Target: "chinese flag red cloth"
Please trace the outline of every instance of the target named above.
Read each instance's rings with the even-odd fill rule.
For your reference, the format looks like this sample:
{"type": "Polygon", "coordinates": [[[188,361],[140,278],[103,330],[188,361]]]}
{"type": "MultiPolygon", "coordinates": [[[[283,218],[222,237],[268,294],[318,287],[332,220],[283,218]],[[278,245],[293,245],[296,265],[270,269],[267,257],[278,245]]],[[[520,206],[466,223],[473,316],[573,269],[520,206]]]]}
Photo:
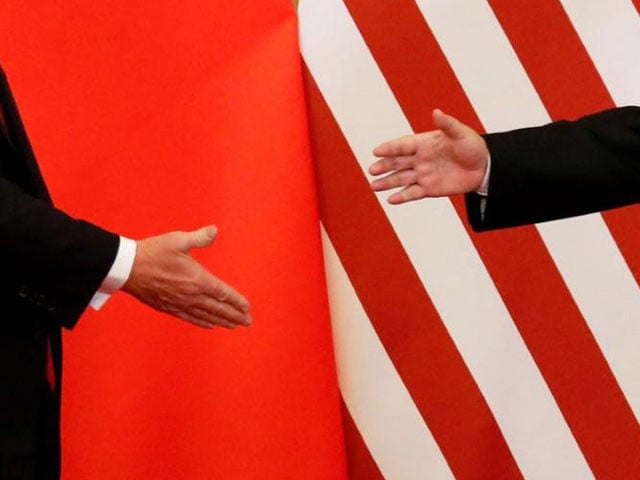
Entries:
{"type": "Polygon", "coordinates": [[[124,294],[116,294],[100,313],[88,311],[73,332],[66,335],[63,392],[63,479],[115,479],[344,479],[346,474],[342,431],[319,240],[318,219],[301,79],[294,5],[290,0],[241,1],[193,0],[188,2],[111,0],[104,2],[85,0],[61,3],[10,0],[4,3],[0,24],[0,57],[10,80],[43,171],[58,207],[134,239],[175,229],[191,229],[214,222],[220,230],[214,247],[196,254],[207,267],[250,297],[254,324],[250,329],[205,331],[142,307],[124,294]]]}

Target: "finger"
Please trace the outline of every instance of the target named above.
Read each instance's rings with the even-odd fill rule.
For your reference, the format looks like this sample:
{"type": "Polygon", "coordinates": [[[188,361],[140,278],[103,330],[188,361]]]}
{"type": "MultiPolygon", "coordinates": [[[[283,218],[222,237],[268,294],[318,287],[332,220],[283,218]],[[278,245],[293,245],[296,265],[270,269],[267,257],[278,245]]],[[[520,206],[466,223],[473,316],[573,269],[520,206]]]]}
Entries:
{"type": "Polygon", "coordinates": [[[190,309],[184,312],[180,312],[179,317],[184,319],[199,326],[203,326],[203,328],[212,328],[217,326],[229,329],[235,329],[238,325],[223,318],[213,315],[206,311],[192,306],[190,309]]]}
{"type": "Polygon", "coordinates": [[[435,109],[432,114],[433,121],[435,126],[452,139],[460,139],[464,137],[466,132],[467,127],[457,119],[445,113],[441,110],[435,109]]]}
{"type": "Polygon", "coordinates": [[[203,248],[208,246],[212,244],[215,239],[217,235],[217,227],[210,225],[194,231],[186,233],[187,237],[187,249],[198,248],[203,248]]]}
{"type": "Polygon", "coordinates": [[[408,135],[384,143],[380,145],[373,150],[373,154],[378,157],[403,156],[412,155],[416,152],[417,144],[415,135],[408,135]]]}
{"type": "Polygon", "coordinates": [[[411,167],[416,157],[408,156],[393,156],[383,158],[377,161],[369,167],[369,173],[373,175],[380,175],[395,170],[403,170],[411,167]]]}
{"type": "Polygon", "coordinates": [[[203,285],[203,292],[214,299],[228,304],[245,313],[249,312],[250,306],[249,301],[232,287],[218,279],[209,273],[207,280],[203,285]]]}
{"type": "Polygon", "coordinates": [[[239,324],[245,326],[249,326],[251,323],[251,317],[246,313],[239,310],[228,304],[203,295],[195,305],[201,310],[214,317],[220,318],[235,325],[239,324]]]}
{"type": "Polygon", "coordinates": [[[395,193],[389,197],[388,201],[392,204],[400,204],[415,200],[421,199],[427,196],[425,191],[423,187],[414,183],[413,185],[408,186],[399,192],[395,193]]]}
{"type": "Polygon", "coordinates": [[[194,308],[192,311],[192,315],[196,318],[209,323],[214,326],[218,326],[229,329],[235,329],[239,324],[230,321],[217,315],[212,315],[211,313],[201,309],[194,308]]]}
{"type": "Polygon", "coordinates": [[[195,317],[184,312],[176,312],[174,315],[181,319],[199,327],[207,329],[211,329],[215,326],[213,323],[195,317]]]}
{"type": "Polygon", "coordinates": [[[233,323],[221,318],[217,317],[212,317],[211,319],[214,324],[214,325],[222,327],[230,330],[234,330],[238,325],[238,324],[233,323]]]}
{"type": "Polygon", "coordinates": [[[378,179],[372,182],[371,186],[374,191],[381,191],[402,186],[407,186],[416,182],[417,175],[413,169],[408,169],[395,172],[383,178],[378,179]]]}

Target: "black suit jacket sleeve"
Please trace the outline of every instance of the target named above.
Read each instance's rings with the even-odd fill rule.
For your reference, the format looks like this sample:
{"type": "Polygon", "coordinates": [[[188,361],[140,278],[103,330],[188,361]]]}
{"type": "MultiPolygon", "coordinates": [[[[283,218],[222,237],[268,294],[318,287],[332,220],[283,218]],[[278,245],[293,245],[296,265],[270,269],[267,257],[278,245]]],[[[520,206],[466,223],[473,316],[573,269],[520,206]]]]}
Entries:
{"type": "Polygon", "coordinates": [[[3,325],[10,328],[13,321],[17,328],[30,327],[23,322],[35,321],[53,326],[73,327],[107,274],[116,256],[119,243],[118,236],[85,222],[73,219],[53,206],[38,166],[4,72],[0,69],[0,101],[6,128],[0,134],[0,304],[3,308],[3,325]]]}
{"type": "Polygon", "coordinates": [[[640,107],[623,107],[588,116],[574,122],[562,121],[539,127],[485,135],[491,156],[491,167],[489,189],[484,217],[480,215],[480,196],[474,193],[466,195],[468,216],[474,229],[483,230],[540,222],[619,207],[640,201],[640,107]]]}
{"type": "Polygon", "coordinates": [[[0,256],[2,291],[0,295],[5,296],[5,306],[19,318],[40,318],[71,329],[74,325],[107,274],[115,258],[119,244],[119,237],[83,221],[73,219],[44,201],[26,194],[12,182],[0,178],[0,256]]]}

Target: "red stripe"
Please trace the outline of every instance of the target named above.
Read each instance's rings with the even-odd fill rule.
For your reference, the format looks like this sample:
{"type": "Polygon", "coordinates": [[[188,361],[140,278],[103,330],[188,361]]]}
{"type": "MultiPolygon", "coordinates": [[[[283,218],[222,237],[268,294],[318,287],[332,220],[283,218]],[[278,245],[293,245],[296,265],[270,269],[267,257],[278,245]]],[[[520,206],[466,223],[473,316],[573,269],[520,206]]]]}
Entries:
{"type": "Polygon", "coordinates": [[[307,71],[307,94],[311,123],[313,127],[312,144],[320,195],[320,216],[356,291],[375,329],[455,475],[459,479],[516,479],[522,477],[505,441],[483,397],[430,300],[380,205],[371,190],[353,154],[313,80],[307,71]],[[474,445],[483,445],[483,449],[475,449],[474,445]]]}
{"type": "MultiPolygon", "coordinates": [[[[603,356],[548,253],[536,229],[528,227],[476,235],[467,227],[473,240],[527,345],[539,366],[588,461],[593,470],[608,479],[613,472],[620,472],[617,478],[624,478],[623,471],[628,473],[628,458],[640,458],[637,423],[603,356]]],[[[385,77],[416,132],[431,129],[430,112],[436,106],[449,110],[474,127],[480,128],[479,122],[437,43],[414,3],[407,0],[370,2],[363,0],[346,0],[347,5],[385,77]]],[[[525,12],[529,19],[539,3],[525,8],[521,2],[512,8],[525,12]]],[[[530,24],[538,27],[537,36],[548,34],[549,28],[539,29],[539,25],[548,25],[531,19],[530,24]]],[[[459,197],[454,203],[461,216],[465,216],[462,202],[459,197]]],[[[522,35],[532,34],[527,28],[522,35]]]]}
{"type": "MultiPolygon", "coordinates": [[[[635,205],[626,208],[604,213],[603,216],[615,238],[617,244],[631,269],[636,280],[640,284],[640,247],[640,229],[638,228],[640,215],[640,205],[635,205]]],[[[633,0],[634,5],[640,15],[640,0],[633,0]]],[[[635,52],[636,48],[631,48],[629,52],[635,52]]]]}
{"type": "Polygon", "coordinates": [[[551,117],[555,119],[573,119],[600,110],[612,108],[614,104],[591,60],[580,41],[563,7],[555,0],[541,0],[532,5],[516,5],[504,0],[490,0],[489,3],[497,17],[551,117]]]}
{"type": "MultiPolygon", "coordinates": [[[[489,2],[501,22],[550,115],[554,120],[576,118],[589,113],[616,107],[593,63],[561,5],[555,0],[545,0],[528,5],[516,5],[504,0],[489,2]],[[541,30],[538,25],[546,25],[541,30]]],[[[636,228],[640,214],[640,204],[602,214],[615,239],[618,246],[638,282],[640,281],[640,230],[636,228]]]]}
{"type": "MultiPolygon", "coordinates": [[[[507,0],[491,0],[490,3],[553,119],[574,118],[595,111],[614,107],[614,103],[564,10],[556,0],[542,0],[533,5],[515,5],[507,0]],[[530,27],[544,25],[544,29],[530,27]]],[[[571,406],[565,413],[576,436],[598,478],[640,478],[640,460],[632,468],[629,460],[640,459],[640,428],[629,405],[606,364],[594,351],[586,350],[593,357],[583,366],[591,369],[582,375],[590,380],[579,390],[568,384],[554,386],[555,397],[564,399],[562,403],[571,406]],[[603,412],[595,416],[587,414],[594,411],[603,412]]],[[[623,253],[637,278],[640,271],[640,231],[629,227],[637,225],[640,205],[602,214],[623,253]]]]}
{"type": "Polygon", "coordinates": [[[384,480],[383,476],[375,462],[358,429],[344,402],[342,402],[342,407],[344,423],[344,429],[348,466],[348,476],[349,480],[384,480]]]}

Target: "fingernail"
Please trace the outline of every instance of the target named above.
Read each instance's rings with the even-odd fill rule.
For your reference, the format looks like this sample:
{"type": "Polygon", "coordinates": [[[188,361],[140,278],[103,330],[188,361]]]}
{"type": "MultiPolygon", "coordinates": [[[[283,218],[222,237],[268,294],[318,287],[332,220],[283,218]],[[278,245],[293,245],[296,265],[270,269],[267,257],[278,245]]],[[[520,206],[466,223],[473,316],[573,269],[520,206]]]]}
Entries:
{"type": "Polygon", "coordinates": [[[198,241],[201,243],[207,243],[207,242],[212,240],[213,239],[216,232],[215,228],[211,226],[210,226],[203,228],[196,232],[196,233],[198,237],[198,241]]]}
{"type": "Polygon", "coordinates": [[[217,227],[213,226],[209,226],[205,228],[206,232],[206,233],[209,239],[211,239],[216,235],[217,231],[217,227]]]}

